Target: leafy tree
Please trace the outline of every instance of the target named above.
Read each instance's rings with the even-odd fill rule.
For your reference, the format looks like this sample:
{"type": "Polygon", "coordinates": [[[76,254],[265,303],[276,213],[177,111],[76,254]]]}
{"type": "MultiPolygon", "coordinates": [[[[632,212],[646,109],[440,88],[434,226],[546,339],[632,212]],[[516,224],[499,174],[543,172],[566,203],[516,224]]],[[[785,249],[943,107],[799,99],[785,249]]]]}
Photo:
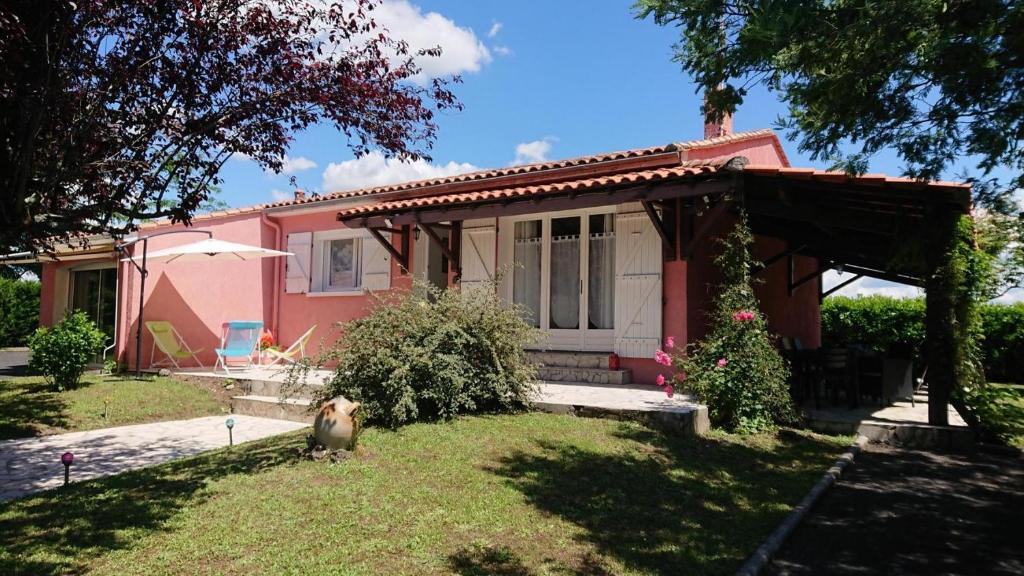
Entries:
{"type": "Polygon", "coordinates": [[[1022,228],[1013,194],[1024,185],[1024,34],[1024,4],[1010,0],[865,0],[782,2],[767,0],[637,0],[636,7],[639,17],[653,16],[658,24],[679,26],[682,38],[675,46],[675,58],[708,95],[707,104],[712,118],[737,109],[751,86],[761,84],[780,94],[789,109],[789,117],[778,120],[779,127],[800,138],[799,149],[849,172],[864,173],[872,156],[883,149],[894,149],[904,161],[906,176],[935,180],[966,156],[977,160],[977,176],[960,176],[974,185],[975,202],[984,210],[978,228],[979,246],[993,259],[992,274],[985,294],[991,298],[1024,285],[1024,255],[1021,248],[1022,228]],[[1011,177],[1005,181],[991,176],[997,168],[1008,168],[1011,177]],[[848,144],[860,147],[852,155],[840,152],[848,144]]]}
{"type": "Polygon", "coordinates": [[[675,58],[705,92],[714,117],[736,110],[752,85],[761,84],[779,93],[789,107],[789,117],[779,123],[801,138],[799,147],[817,159],[835,160],[852,172],[865,171],[869,157],[883,149],[894,148],[905,162],[908,176],[935,180],[960,159],[968,155],[977,158],[981,174],[987,175],[1000,166],[1016,171],[1008,187],[979,187],[983,204],[1007,211],[1010,190],[1024,186],[1024,150],[1021,146],[1024,119],[1024,4],[1011,0],[807,0],[799,2],[768,0],[638,0],[635,6],[640,17],[653,16],[657,24],[678,26],[682,38],[675,46],[675,58]],[[861,145],[858,153],[842,156],[841,147],[845,142],[861,145]]]}
{"type": "Polygon", "coordinates": [[[45,0],[14,0],[0,5],[0,139],[0,246],[42,251],[59,242],[98,232],[122,235],[132,230],[139,220],[168,217],[186,223],[218,183],[220,166],[233,154],[244,154],[265,168],[278,170],[293,134],[321,121],[333,125],[358,155],[376,147],[389,156],[425,159],[436,132],[435,112],[460,106],[449,89],[450,80],[415,83],[419,59],[440,55],[439,48],[416,52],[375,24],[371,15],[379,0],[352,0],[342,4],[316,0],[231,0],[136,2],[45,0]]]}

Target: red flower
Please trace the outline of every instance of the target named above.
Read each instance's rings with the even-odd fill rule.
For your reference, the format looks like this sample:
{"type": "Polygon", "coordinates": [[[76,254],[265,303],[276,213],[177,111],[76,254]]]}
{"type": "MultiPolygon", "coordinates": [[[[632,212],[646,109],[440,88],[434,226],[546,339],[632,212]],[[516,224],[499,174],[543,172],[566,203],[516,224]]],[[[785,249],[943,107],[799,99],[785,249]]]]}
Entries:
{"type": "Polygon", "coordinates": [[[671,398],[674,396],[674,389],[672,385],[667,385],[664,389],[668,397],[671,398]]]}
{"type": "Polygon", "coordinates": [[[664,376],[661,374],[659,374],[656,379],[656,384],[659,386],[664,386],[666,381],[664,376]]]}

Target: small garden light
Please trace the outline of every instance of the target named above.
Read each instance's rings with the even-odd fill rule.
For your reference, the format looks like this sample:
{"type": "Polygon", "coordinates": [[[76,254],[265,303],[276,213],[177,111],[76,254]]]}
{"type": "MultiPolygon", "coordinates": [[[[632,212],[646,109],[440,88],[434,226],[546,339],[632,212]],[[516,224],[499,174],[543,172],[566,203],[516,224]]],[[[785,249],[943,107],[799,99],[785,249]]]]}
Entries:
{"type": "Polygon", "coordinates": [[[233,434],[232,430],[234,426],[235,422],[234,417],[230,417],[226,420],[225,424],[229,432],[229,446],[233,446],[233,434]]]}
{"type": "Polygon", "coordinates": [[[69,482],[69,469],[73,462],[74,458],[73,454],[70,452],[65,452],[61,457],[61,462],[64,467],[64,485],[66,486],[69,482]]]}

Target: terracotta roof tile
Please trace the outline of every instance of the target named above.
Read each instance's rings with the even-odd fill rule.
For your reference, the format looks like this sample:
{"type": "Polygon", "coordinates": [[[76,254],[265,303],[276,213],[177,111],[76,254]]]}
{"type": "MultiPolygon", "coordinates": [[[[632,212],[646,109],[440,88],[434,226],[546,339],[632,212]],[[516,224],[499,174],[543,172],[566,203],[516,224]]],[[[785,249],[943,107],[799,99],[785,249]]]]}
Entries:
{"type": "Polygon", "coordinates": [[[668,179],[708,175],[718,172],[730,158],[723,158],[707,161],[683,162],[674,167],[670,167],[636,171],[549,183],[508,188],[499,188],[460,193],[442,194],[401,199],[362,205],[339,211],[338,219],[348,219],[440,205],[460,205],[492,200],[510,199],[608,187],[659,181],[668,179]]]}

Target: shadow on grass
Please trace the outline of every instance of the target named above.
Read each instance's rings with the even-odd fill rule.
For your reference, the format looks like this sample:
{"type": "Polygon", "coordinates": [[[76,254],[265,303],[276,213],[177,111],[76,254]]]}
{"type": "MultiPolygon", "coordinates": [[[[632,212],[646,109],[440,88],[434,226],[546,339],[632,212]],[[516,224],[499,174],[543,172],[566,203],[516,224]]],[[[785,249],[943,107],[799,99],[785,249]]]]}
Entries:
{"type": "MultiPolygon", "coordinates": [[[[583,537],[603,557],[614,558],[626,566],[643,572],[681,574],[732,573],[809,488],[841,450],[835,443],[808,436],[783,433],[772,447],[715,438],[688,439],[669,436],[639,426],[623,426],[617,434],[636,443],[633,449],[615,454],[602,453],[559,442],[538,441],[536,451],[512,453],[491,470],[523,494],[533,506],[577,525],[586,531],[583,537]]],[[[452,566],[462,574],[528,574],[524,567],[514,561],[464,550],[450,559],[452,566]]],[[[586,566],[587,561],[569,560],[577,573],[603,573],[601,566],[586,566]]]]}
{"type": "Polygon", "coordinates": [[[40,435],[40,426],[52,428],[64,428],[68,423],[65,412],[67,404],[55,391],[40,378],[38,381],[0,381],[0,439],[9,439],[36,436],[40,435]]]}
{"type": "Polygon", "coordinates": [[[0,574],[38,575],[83,572],[92,559],[130,545],[133,532],[151,532],[161,530],[166,522],[182,508],[199,505],[210,496],[205,490],[207,484],[230,475],[249,474],[297,460],[296,437],[292,433],[247,445],[93,481],[79,483],[23,499],[0,504],[0,574]]]}

